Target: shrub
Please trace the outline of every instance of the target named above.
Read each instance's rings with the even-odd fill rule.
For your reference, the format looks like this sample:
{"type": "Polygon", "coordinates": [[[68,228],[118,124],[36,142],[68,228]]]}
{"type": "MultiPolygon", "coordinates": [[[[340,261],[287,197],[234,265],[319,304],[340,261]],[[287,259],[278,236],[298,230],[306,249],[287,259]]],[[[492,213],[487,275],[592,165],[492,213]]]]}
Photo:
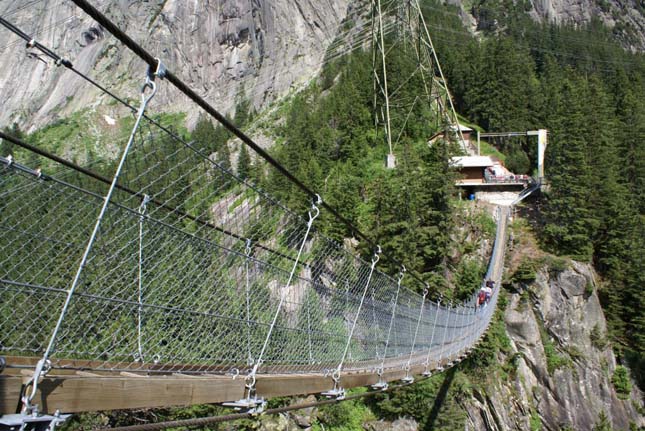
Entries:
{"type": "Polygon", "coordinates": [[[612,382],[619,398],[619,399],[624,400],[628,399],[632,389],[632,385],[629,376],[629,372],[627,368],[619,364],[614,371],[612,378],[612,382]]]}
{"type": "Polygon", "coordinates": [[[600,328],[599,324],[595,324],[590,333],[590,340],[592,345],[599,350],[604,350],[607,346],[608,341],[607,340],[606,334],[603,334],[600,328]]]}
{"type": "Polygon", "coordinates": [[[536,267],[535,263],[527,258],[524,258],[520,263],[518,267],[512,276],[512,281],[518,283],[532,283],[536,278],[536,267]]]}

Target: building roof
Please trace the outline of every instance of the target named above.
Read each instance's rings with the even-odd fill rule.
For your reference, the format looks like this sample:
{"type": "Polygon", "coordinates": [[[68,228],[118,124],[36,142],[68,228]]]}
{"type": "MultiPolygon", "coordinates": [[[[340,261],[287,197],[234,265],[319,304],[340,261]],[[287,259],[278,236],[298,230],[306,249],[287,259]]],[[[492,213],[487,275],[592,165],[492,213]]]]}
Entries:
{"type": "Polygon", "coordinates": [[[495,163],[491,157],[487,156],[464,156],[460,157],[453,157],[450,164],[458,168],[473,167],[489,167],[495,165],[495,163]]]}
{"type": "MultiPolygon", "coordinates": [[[[461,132],[467,132],[472,131],[474,130],[470,128],[461,124],[458,124],[458,127],[461,132]]],[[[451,129],[455,130],[457,129],[454,125],[450,125],[451,129]]]]}

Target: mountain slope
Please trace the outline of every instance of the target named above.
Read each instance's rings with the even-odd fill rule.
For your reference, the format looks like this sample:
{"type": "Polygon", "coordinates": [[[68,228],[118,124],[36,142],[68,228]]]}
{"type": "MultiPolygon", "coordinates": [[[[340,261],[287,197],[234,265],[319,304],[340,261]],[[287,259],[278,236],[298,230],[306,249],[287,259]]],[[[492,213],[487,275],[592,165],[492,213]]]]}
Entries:
{"type": "MultiPolygon", "coordinates": [[[[347,13],[349,1],[343,0],[251,1],[235,0],[188,2],[176,0],[127,2],[111,0],[100,3],[99,9],[117,23],[134,39],[155,55],[159,55],[166,66],[223,112],[230,112],[239,94],[250,98],[256,107],[263,106],[284,94],[293,86],[306,82],[319,71],[327,46],[337,35],[339,25],[347,13]]],[[[21,5],[8,1],[0,2],[0,15],[73,63],[77,68],[95,78],[120,95],[135,97],[146,67],[118,42],[69,1],[45,0],[21,5]]],[[[3,108],[0,112],[0,125],[7,125],[14,121],[30,126],[41,126],[75,111],[105,102],[95,90],[65,68],[56,66],[35,49],[25,48],[24,43],[6,29],[0,27],[0,54],[3,58],[0,68],[3,108]]],[[[162,84],[155,101],[156,109],[193,113],[195,108],[186,101],[174,98],[162,84]]]]}

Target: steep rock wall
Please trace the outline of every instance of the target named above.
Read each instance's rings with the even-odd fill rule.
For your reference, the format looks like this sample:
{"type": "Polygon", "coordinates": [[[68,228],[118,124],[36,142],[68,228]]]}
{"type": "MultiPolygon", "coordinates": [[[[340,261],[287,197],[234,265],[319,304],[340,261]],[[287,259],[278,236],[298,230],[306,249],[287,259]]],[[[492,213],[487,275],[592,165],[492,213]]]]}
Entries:
{"type": "MultiPolygon", "coordinates": [[[[628,429],[631,423],[644,427],[645,419],[638,413],[637,406],[642,406],[642,395],[634,386],[628,400],[620,400],[610,380],[618,364],[609,344],[600,345],[592,333],[606,334],[606,321],[596,293],[593,270],[587,265],[574,262],[570,267],[562,271],[543,269],[538,272],[536,279],[527,290],[512,293],[504,315],[505,325],[512,344],[512,356],[517,361],[515,375],[509,374],[508,381],[495,381],[483,392],[476,392],[467,409],[469,416],[468,425],[471,430],[528,430],[540,423],[541,429],[554,431],[563,429],[592,430],[603,411],[615,429],[628,429]]],[[[509,358],[499,358],[503,362],[509,358]]]]}
{"type": "MultiPolygon", "coordinates": [[[[292,87],[306,82],[319,71],[327,47],[336,36],[341,22],[348,13],[349,0],[295,0],[291,1],[245,0],[188,1],[178,0],[136,1],[108,0],[96,3],[99,9],[125,30],[136,41],[164,61],[167,67],[223,112],[230,112],[240,94],[251,98],[255,107],[261,107],[289,91],[292,87]]],[[[72,3],[49,0],[22,3],[4,0],[0,2],[1,15],[73,63],[79,70],[96,78],[119,95],[136,99],[146,66],[72,3]]],[[[0,28],[0,95],[3,105],[0,111],[0,127],[16,120],[27,128],[41,126],[75,111],[109,102],[100,93],[64,67],[58,67],[35,49],[25,48],[25,44],[4,28],[0,28]]],[[[155,110],[197,112],[193,105],[162,84],[155,102],[155,110]]]]}

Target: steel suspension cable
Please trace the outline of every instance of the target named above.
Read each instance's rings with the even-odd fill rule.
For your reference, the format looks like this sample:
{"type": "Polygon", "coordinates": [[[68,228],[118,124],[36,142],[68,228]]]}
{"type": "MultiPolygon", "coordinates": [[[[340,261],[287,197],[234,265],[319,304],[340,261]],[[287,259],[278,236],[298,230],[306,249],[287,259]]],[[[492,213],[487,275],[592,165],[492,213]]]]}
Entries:
{"type": "Polygon", "coordinates": [[[363,290],[359,304],[351,327],[347,339],[342,356],[338,365],[332,376],[334,383],[334,387],[331,391],[325,392],[322,394],[342,399],[345,397],[345,391],[340,385],[340,379],[342,370],[349,351],[352,338],[365,300],[376,265],[379,260],[381,251],[380,246],[378,246],[371,263],[370,269],[365,286],[363,290]]]}
{"type": "Polygon", "coordinates": [[[31,392],[23,397],[22,413],[31,414],[38,407],[30,404],[37,393],[38,381],[42,374],[46,374],[50,366],[49,358],[54,347],[58,333],[62,325],[74,293],[80,281],[81,275],[87,263],[91,251],[114,192],[120,175],[123,169],[128,154],[133,144],[141,120],[148,104],[155,94],[157,87],[154,81],[155,76],[152,71],[152,66],[149,66],[146,80],[141,90],[141,103],[130,137],[123,150],[122,155],[107,193],[93,229],[70,287],[66,293],[66,297],[61,310],[59,316],[44,353],[37,365],[30,383],[31,387],[31,392]],[[150,89],[151,93],[146,96],[146,89],[150,89]]]}
{"type": "MultiPolygon", "coordinates": [[[[89,169],[80,166],[56,155],[25,142],[0,130],[0,139],[4,139],[18,146],[87,176],[107,185],[111,185],[111,180],[89,169]]],[[[226,235],[241,241],[246,241],[247,238],[204,220],[196,216],[186,213],[185,211],[171,206],[166,203],[151,197],[150,202],[170,212],[186,218],[199,224],[216,230],[226,235]]],[[[261,249],[280,257],[293,261],[294,258],[273,249],[258,242],[256,246],[261,249]]],[[[128,194],[139,198],[143,197],[141,193],[121,184],[116,184],[116,188],[128,194]]]]}
{"type": "Polygon", "coordinates": [[[378,370],[379,380],[378,384],[371,386],[375,389],[379,389],[383,390],[388,388],[388,384],[382,380],[382,375],[384,371],[384,365],[387,354],[388,347],[393,325],[396,312],[401,285],[406,269],[404,266],[401,270],[397,279],[397,288],[393,302],[391,316],[389,324],[387,336],[381,363],[378,370]]]}
{"type": "Polygon", "coordinates": [[[142,202],[139,209],[140,216],[139,220],[138,265],[138,302],[139,304],[137,308],[137,343],[139,359],[142,363],[144,359],[142,345],[142,325],[143,303],[143,261],[144,257],[143,254],[144,228],[145,216],[147,209],[147,205],[150,200],[149,195],[144,195],[142,202]]]}
{"type": "MultiPolygon", "coordinates": [[[[114,431],[156,431],[171,428],[202,427],[207,425],[257,417],[257,413],[251,412],[244,412],[218,416],[170,421],[136,425],[110,428],[114,431]]],[[[314,402],[299,404],[276,408],[266,409],[262,413],[266,415],[285,413],[291,411],[317,407],[358,399],[382,393],[385,391],[392,391],[407,385],[394,385],[385,390],[378,390],[349,395],[342,399],[334,399],[318,400],[314,402]]]]}
{"type": "Polygon", "coordinates": [[[417,321],[417,323],[409,356],[405,369],[406,375],[403,380],[404,381],[410,383],[414,381],[413,377],[409,375],[411,362],[414,351],[421,321],[428,292],[428,287],[426,286],[423,293],[422,301],[417,321]]]}
{"type": "MultiPolygon", "coordinates": [[[[312,199],[320,195],[312,190],[296,177],[257,143],[248,136],[169,70],[165,70],[165,79],[178,89],[182,93],[194,102],[238,138],[301,190],[312,199]]],[[[141,59],[152,67],[157,66],[157,60],[101,12],[86,0],[71,0],[80,8],[101,25],[141,59]]],[[[350,234],[354,234],[366,242],[372,249],[376,249],[377,244],[359,229],[349,220],[340,214],[334,207],[323,201],[321,206],[328,211],[339,221],[347,227],[350,234]]],[[[398,267],[404,265],[393,257],[383,253],[384,257],[398,267]]],[[[411,276],[420,283],[426,284],[420,276],[411,272],[411,276]]]]}
{"type": "Polygon", "coordinates": [[[242,406],[246,408],[250,408],[254,411],[260,411],[264,409],[264,400],[257,398],[255,393],[256,375],[259,368],[263,364],[264,355],[269,344],[279,316],[286,298],[300,260],[301,256],[310,234],[315,220],[320,214],[319,206],[321,202],[319,195],[312,205],[311,209],[308,214],[309,218],[304,236],[301,243],[291,271],[285,286],[282,289],[279,302],[277,306],[263,344],[258,356],[250,372],[245,378],[245,383],[247,395],[246,399],[240,400],[236,402],[224,403],[224,405],[235,407],[242,406]]]}
{"type": "Polygon", "coordinates": [[[436,331],[437,321],[440,309],[441,298],[436,305],[435,318],[433,323],[433,327],[430,340],[428,349],[428,353],[424,365],[425,368],[423,374],[428,377],[430,374],[429,366],[430,362],[430,357],[432,350],[432,346],[434,339],[436,331]]]}

